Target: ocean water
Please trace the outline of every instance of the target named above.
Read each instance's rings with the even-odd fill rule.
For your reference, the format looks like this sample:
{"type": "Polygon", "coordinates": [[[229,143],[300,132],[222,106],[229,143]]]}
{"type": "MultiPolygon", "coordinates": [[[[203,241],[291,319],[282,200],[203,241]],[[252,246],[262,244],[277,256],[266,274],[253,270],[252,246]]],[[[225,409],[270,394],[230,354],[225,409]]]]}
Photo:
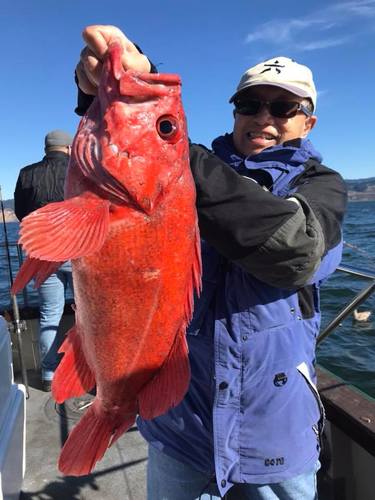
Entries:
{"type": "MultiPolygon", "coordinates": [[[[371,396],[375,398],[375,292],[358,309],[362,311],[372,311],[368,322],[355,322],[351,316],[343,321],[317,348],[317,357],[318,363],[371,396]]],[[[375,202],[358,202],[349,204],[344,226],[344,239],[345,243],[342,264],[369,270],[375,274],[375,202]]],[[[322,329],[354,298],[356,294],[371,283],[367,280],[350,276],[337,271],[323,286],[321,294],[322,316],[322,329]]],[[[10,258],[13,280],[18,268],[18,257],[16,244],[18,229],[18,223],[7,223],[6,228],[9,242],[11,243],[9,259],[6,250],[4,243],[5,238],[4,227],[0,227],[0,281],[0,310],[10,308],[9,285],[11,281],[8,263],[10,258]]],[[[33,290],[32,285],[28,285],[27,294],[19,295],[19,305],[37,305],[38,301],[37,293],[33,290]]]]}
{"type": "MultiPolygon", "coordinates": [[[[324,340],[318,345],[317,356],[318,363],[365,392],[375,398],[375,292],[358,307],[358,311],[372,311],[368,322],[356,322],[351,315],[324,340]]],[[[345,243],[342,264],[369,270],[375,275],[375,202],[357,202],[349,204],[344,224],[344,239],[345,243]]],[[[330,322],[355,296],[359,292],[370,285],[371,281],[337,272],[323,284],[321,296],[322,318],[322,328],[330,322]]]]}

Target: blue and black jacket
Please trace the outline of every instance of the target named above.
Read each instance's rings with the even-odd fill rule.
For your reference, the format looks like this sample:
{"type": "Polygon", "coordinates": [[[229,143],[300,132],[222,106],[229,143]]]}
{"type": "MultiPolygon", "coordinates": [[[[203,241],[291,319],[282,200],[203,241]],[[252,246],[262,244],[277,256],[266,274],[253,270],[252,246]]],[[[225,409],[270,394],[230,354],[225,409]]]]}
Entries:
{"type": "Polygon", "coordinates": [[[194,316],[188,331],[192,378],[188,393],[181,404],[164,415],[151,421],[138,420],[139,428],[146,440],[169,455],[215,477],[223,497],[233,483],[270,483],[282,481],[314,468],[319,455],[324,413],[315,384],[315,343],[320,323],[319,289],[321,284],[336,268],[340,261],[342,245],[341,227],[346,204],[346,188],[339,174],[322,165],[320,156],[307,139],[293,141],[268,149],[246,160],[234,152],[231,135],[213,141],[214,153],[201,146],[191,145],[191,166],[197,189],[197,204],[202,241],[203,277],[203,293],[196,301],[194,316]]]}

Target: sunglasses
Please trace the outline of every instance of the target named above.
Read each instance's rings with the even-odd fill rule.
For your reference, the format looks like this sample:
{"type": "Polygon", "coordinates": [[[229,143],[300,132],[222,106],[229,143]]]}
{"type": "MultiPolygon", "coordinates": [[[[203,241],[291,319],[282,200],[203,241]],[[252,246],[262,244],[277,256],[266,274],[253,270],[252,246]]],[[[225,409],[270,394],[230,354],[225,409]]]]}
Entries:
{"type": "Polygon", "coordinates": [[[250,116],[258,114],[264,106],[267,106],[269,112],[273,117],[282,118],[293,118],[300,111],[308,116],[312,116],[312,112],[305,106],[299,102],[293,101],[274,101],[270,102],[253,99],[249,99],[242,102],[240,101],[234,102],[235,106],[235,111],[240,114],[250,116]]]}

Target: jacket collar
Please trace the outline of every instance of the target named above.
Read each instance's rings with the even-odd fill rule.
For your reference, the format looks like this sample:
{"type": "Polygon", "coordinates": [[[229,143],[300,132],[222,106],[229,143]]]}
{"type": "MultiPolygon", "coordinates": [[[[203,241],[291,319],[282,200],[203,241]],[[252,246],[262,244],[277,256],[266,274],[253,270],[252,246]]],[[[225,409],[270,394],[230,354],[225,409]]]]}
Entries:
{"type": "Polygon", "coordinates": [[[212,144],[212,148],[217,155],[236,169],[243,162],[248,169],[255,163],[257,164],[265,162],[280,162],[286,165],[299,165],[310,159],[314,159],[321,163],[323,157],[314,147],[310,140],[306,139],[297,139],[291,140],[279,145],[268,148],[257,154],[246,157],[237,152],[234,146],[232,134],[226,134],[215,139],[212,144]]]}
{"type": "Polygon", "coordinates": [[[68,154],[61,151],[51,151],[47,153],[46,154],[43,159],[58,158],[69,158],[69,156],[68,154]]]}

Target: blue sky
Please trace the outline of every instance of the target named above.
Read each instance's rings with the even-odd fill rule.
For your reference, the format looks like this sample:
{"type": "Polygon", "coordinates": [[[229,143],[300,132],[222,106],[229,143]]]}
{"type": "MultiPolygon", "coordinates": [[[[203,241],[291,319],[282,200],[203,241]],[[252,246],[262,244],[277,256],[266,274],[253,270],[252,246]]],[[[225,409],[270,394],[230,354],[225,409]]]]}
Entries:
{"type": "Polygon", "coordinates": [[[194,0],[126,1],[111,0],[0,0],[0,29],[2,41],[2,55],[0,90],[2,115],[0,131],[2,149],[0,183],[4,200],[12,197],[19,170],[22,166],[38,161],[43,155],[43,139],[48,130],[59,128],[75,133],[79,119],[74,113],[76,97],[73,73],[82,45],[81,30],[89,24],[112,24],[118,26],[133,40],[137,42],[162,72],[178,73],[182,76],[184,105],[188,120],[189,133],[192,140],[209,146],[214,137],[232,129],[232,108],[228,101],[242,73],[249,67],[264,59],[284,55],[308,65],[313,71],[318,92],[318,123],[310,137],[328,165],[349,179],[375,176],[374,161],[372,157],[373,135],[375,64],[375,0],[339,1],[321,0],[297,2],[293,0],[273,1],[236,0],[232,1],[194,0]]]}

